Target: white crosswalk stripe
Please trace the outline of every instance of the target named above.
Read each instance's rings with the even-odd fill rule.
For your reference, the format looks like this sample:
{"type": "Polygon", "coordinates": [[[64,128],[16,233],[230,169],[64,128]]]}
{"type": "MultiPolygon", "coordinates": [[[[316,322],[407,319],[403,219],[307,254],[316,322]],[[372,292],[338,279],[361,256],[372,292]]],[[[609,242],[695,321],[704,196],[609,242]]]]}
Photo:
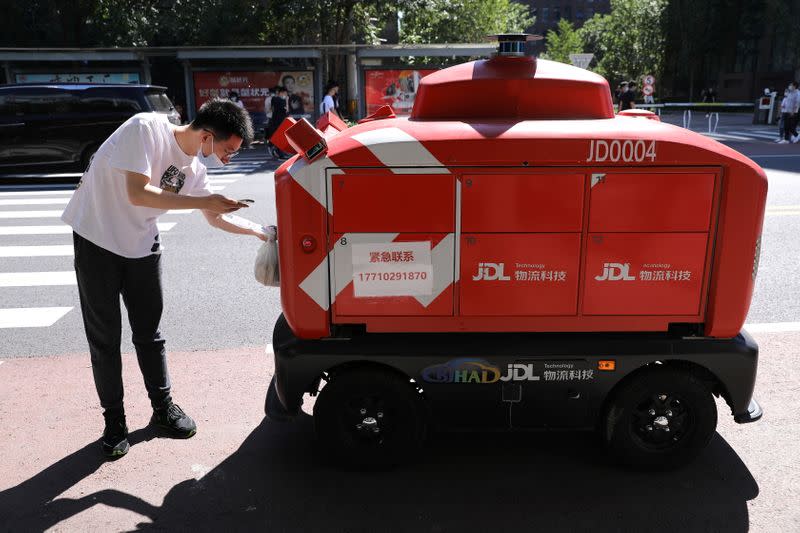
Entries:
{"type": "MultiPolygon", "coordinates": [[[[70,314],[77,304],[76,278],[72,263],[74,252],[71,235],[73,229],[59,220],[67,203],[75,192],[75,188],[32,182],[25,185],[0,186],[0,329],[51,327],[70,314]],[[2,307],[5,291],[22,291],[26,302],[30,293],[31,307],[2,307]],[[30,271],[20,272],[19,262],[29,258],[30,262],[24,263],[30,271]],[[75,292],[64,301],[63,291],[59,286],[75,292]],[[39,244],[34,240],[50,236],[49,242],[39,244]],[[47,298],[51,293],[61,296],[47,298]]],[[[227,166],[224,173],[209,172],[210,190],[219,191],[247,176],[249,172],[262,165],[262,161],[243,161],[239,164],[227,166]]],[[[167,210],[158,226],[159,231],[166,234],[178,224],[172,217],[194,213],[196,209],[167,210]]],[[[76,174],[67,176],[72,178],[81,176],[76,174]]]]}
{"type": "Polygon", "coordinates": [[[62,210],[35,210],[33,211],[0,211],[0,219],[37,218],[59,218],[63,212],[62,210]]]}
{"type": "Polygon", "coordinates": [[[14,198],[12,199],[0,199],[0,206],[23,205],[37,205],[60,204],[66,205],[71,199],[67,198],[14,198]]]}
{"type": "Polygon", "coordinates": [[[54,272],[0,272],[0,287],[24,287],[43,286],[66,285],[76,285],[75,271],[56,271],[54,272]]]}
{"type": "Polygon", "coordinates": [[[73,307],[36,307],[32,308],[16,308],[0,309],[0,329],[5,328],[20,328],[47,327],[51,326],[73,309],[73,307]]]}
{"type": "Polygon", "coordinates": [[[27,245],[21,246],[0,246],[0,258],[7,257],[42,257],[65,256],[71,256],[75,253],[73,245],[43,245],[41,246],[27,245]]]}
{"type": "Polygon", "coordinates": [[[67,190],[53,190],[49,191],[41,190],[12,191],[0,191],[0,197],[9,197],[32,196],[60,196],[64,195],[71,196],[74,192],[74,190],[69,189],[67,190]]]}
{"type": "MultiPolygon", "coordinates": [[[[0,235],[43,235],[72,234],[72,228],[64,224],[58,225],[4,226],[0,226],[0,235]]],[[[177,223],[171,222],[169,223],[158,223],[157,225],[160,232],[169,232],[177,223]]]]}

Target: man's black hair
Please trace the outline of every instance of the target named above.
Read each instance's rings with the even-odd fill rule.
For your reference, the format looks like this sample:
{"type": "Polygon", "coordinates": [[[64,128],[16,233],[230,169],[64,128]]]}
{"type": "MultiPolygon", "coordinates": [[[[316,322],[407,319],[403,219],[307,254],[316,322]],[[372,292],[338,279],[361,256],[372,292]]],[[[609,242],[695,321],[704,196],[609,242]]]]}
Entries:
{"type": "Polygon", "coordinates": [[[284,86],[278,86],[275,88],[275,92],[276,94],[282,92],[288,92],[288,89],[284,86]]]}
{"type": "Polygon", "coordinates": [[[197,112],[195,119],[191,123],[191,128],[195,130],[209,129],[218,139],[227,140],[234,134],[243,140],[243,146],[247,146],[252,142],[254,135],[252,122],[248,112],[230,100],[219,98],[213,98],[204,103],[197,112]]]}

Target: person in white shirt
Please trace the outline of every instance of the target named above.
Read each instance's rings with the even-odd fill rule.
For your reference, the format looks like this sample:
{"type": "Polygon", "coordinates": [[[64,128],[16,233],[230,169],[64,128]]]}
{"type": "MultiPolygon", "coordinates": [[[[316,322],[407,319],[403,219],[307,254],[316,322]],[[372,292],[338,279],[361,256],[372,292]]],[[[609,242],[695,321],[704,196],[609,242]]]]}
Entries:
{"type": "Polygon", "coordinates": [[[780,144],[797,143],[800,138],[797,131],[798,117],[798,113],[800,110],[800,90],[798,90],[798,82],[792,81],[788,86],[781,104],[781,120],[783,124],[782,137],[775,141],[780,144]]]}
{"type": "Polygon", "coordinates": [[[335,97],[339,90],[339,85],[334,81],[329,81],[325,90],[325,95],[320,105],[320,112],[323,116],[327,112],[331,111],[338,116],[340,116],[337,107],[336,109],[335,97]]]}
{"type": "Polygon", "coordinates": [[[171,209],[200,209],[211,225],[228,232],[267,238],[262,227],[228,214],[248,205],[210,191],[206,168],[224,165],[254,138],[250,115],[233,102],[217,98],[207,102],[198,110],[196,118],[188,125],[174,126],[157,113],[140,113],[127,120],[97,150],[61,218],[73,228],[75,268],[84,324],[90,351],[94,378],[105,420],[105,429],[101,442],[104,453],[110,457],[122,457],[129,449],[124,411],[120,348],[121,334],[120,294],[126,307],[138,360],[154,412],[150,423],[166,428],[175,436],[187,438],[196,433],[196,423],[172,402],[164,342],[159,329],[163,303],[160,265],[162,246],[157,225],[158,216],[171,209]]]}

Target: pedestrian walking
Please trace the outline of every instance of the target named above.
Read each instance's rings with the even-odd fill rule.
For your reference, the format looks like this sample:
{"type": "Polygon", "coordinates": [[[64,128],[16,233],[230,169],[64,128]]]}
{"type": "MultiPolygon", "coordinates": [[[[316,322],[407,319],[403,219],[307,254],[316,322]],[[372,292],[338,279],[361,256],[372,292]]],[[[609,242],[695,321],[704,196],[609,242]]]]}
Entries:
{"type": "Polygon", "coordinates": [[[336,106],[335,97],[339,90],[339,84],[331,79],[326,86],[325,91],[325,95],[320,105],[320,113],[324,115],[326,113],[330,111],[341,117],[336,106]]]}
{"type": "Polygon", "coordinates": [[[103,451],[107,457],[118,457],[127,453],[129,446],[123,398],[122,368],[120,351],[121,331],[120,295],[126,308],[138,361],[153,411],[151,424],[167,429],[173,436],[187,438],[196,434],[196,423],[172,399],[164,341],[159,328],[163,304],[161,276],[161,242],[157,225],[158,216],[170,209],[200,209],[210,225],[228,232],[267,238],[262,228],[241,218],[227,215],[248,205],[211,192],[206,169],[226,165],[254,136],[249,114],[230,100],[215,98],[202,105],[191,124],[174,127],[159,113],[140,113],[127,120],[99,147],[62,216],[62,220],[73,228],[74,262],[84,327],[89,346],[94,380],[105,420],[105,428],[101,441],[103,451]]]}
{"type": "Polygon", "coordinates": [[[784,123],[783,132],[783,138],[777,142],[780,144],[797,143],[800,138],[797,131],[798,115],[798,111],[800,111],[800,91],[798,91],[798,81],[792,81],[789,85],[785,96],[781,104],[781,117],[784,123]]]}

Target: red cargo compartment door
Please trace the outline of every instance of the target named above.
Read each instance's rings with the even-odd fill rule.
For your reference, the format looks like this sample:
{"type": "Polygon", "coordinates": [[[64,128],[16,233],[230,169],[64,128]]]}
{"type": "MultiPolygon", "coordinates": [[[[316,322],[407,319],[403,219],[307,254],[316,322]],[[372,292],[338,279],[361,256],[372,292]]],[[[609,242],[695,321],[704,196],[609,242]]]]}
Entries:
{"type": "Polygon", "coordinates": [[[361,232],[446,233],[454,232],[455,210],[455,178],[451,175],[377,174],[367,175],[335,175],[331,177],[334,229],[334,233],[361,232]]]}
{"type": "Polygon", "coordinates": [[[532,233],[543,232],[580,232],[582,225],[584,194],[584,177],[583,173],[543,174],[528,173],[511,175],[467,175],[462,180],[462,231],[467,232],[481,232],[485,233],[518,232],[532,233]]]}
{"type": "Polygon", "coordinates": [[[715,174],[682,173],[676,172],[667,173],[654,171],[653,173],[623,173],[593,174],[591,180],[590,218],[589,231],[594,232],[683,232],[708,231],[711,214],[715,174]]]}
{"type": "Polygon", "coordinates": [[[585,288],[583,304],[583,315],[698,315],[700,311],[700,298],[704,275],[707,239],[706,233],[661,234],[654,233],[609,233],[603,234],[590,234],[587,247],[585,288]]]}
{"type": "Polygon", "coordinates": [[[461,247],[460,291],[460,312],[466,316],[531,316],[576,315],[581,234],[466,234],[462,236],[461,247]]]}

